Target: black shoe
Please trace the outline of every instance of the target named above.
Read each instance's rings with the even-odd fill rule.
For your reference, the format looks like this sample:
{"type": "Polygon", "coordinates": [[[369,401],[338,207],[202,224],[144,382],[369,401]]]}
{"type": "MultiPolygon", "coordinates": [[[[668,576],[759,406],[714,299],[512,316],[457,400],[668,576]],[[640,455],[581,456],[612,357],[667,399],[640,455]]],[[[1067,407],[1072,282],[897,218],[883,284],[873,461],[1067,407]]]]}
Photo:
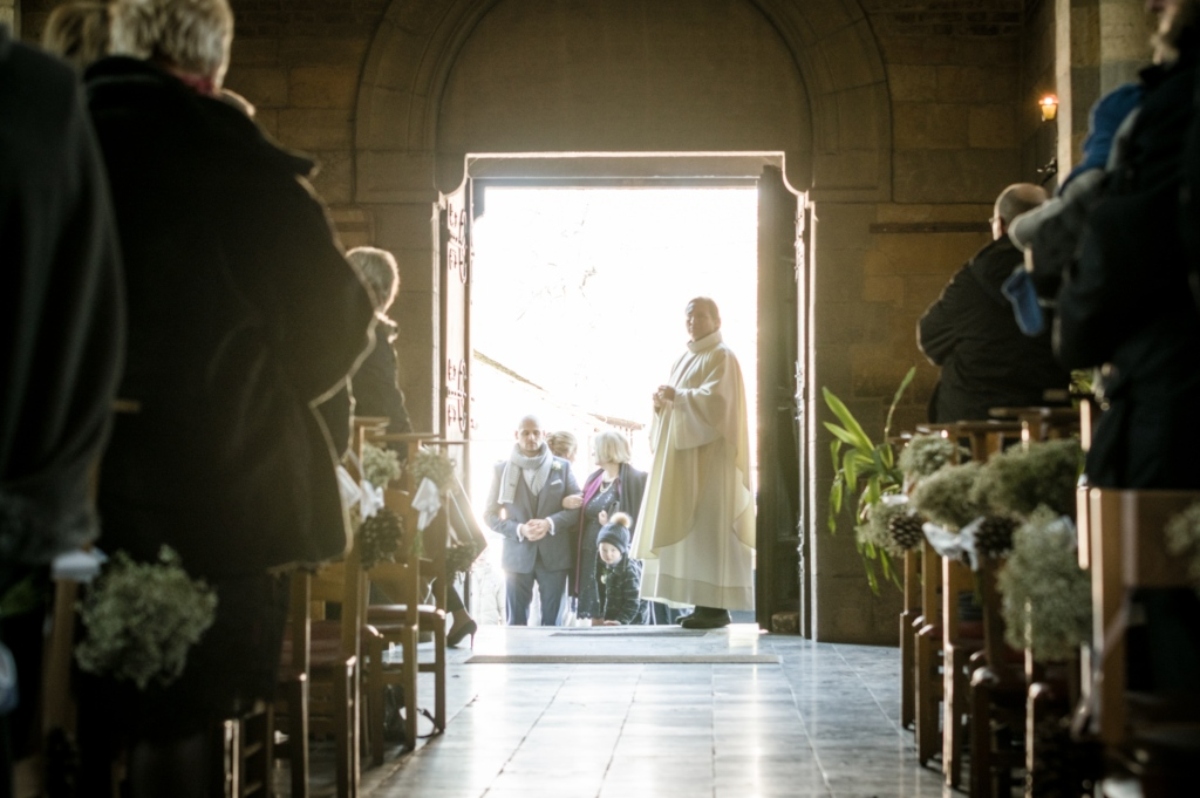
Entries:
{"type": "Polygon", "coordinates": [[[731,617],[729,611],[722,609],[704,608],[704,612],[698,607],[696,612],[681,621],[681,626],[686,629],[712,629],[723,628],[731,624],[731,617]]]}
{"type": "Polygon", "coordinates": [[[469,635],[471,639],[471,646],[472,650],[474,637],[477,631],[477,622],[473,619],[451,628],[447,635],[446,642],[447,646],[452,648],[457,646],[461,641],[469,635]]]}

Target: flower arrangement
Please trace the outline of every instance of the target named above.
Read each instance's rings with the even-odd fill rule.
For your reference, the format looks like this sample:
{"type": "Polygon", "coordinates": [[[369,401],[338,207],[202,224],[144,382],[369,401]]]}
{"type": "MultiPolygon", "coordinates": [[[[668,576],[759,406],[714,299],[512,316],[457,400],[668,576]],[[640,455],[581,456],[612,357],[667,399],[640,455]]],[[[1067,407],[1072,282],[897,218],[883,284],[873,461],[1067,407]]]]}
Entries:
{"type": "Polygon", "coordinates": [[[1035,660],[1041,662],[1062,660],[1070,657],[1091,633],[1091,608],[1090,581],[1086,573],[1078,566],[1075,528],[1070,519],[1059,515],[1047,507],[1040,507],[1015,531],[1012,550],[1006,565],[998,574],[998,587],[1003,596],[1002,614],[1006,625],[1006,641],[1015,648],[1029,648],[1035,660]]]}
{"type": "Polygon", "coordinates": [[[409,468],[415,484],[419,485],[422,480],[428,478],[443,492],[449,488],[453,477],[456,465],[454,461],[445,455],[430,450],[422,449],[410,457],[409,468]]]}
{"type": "Polygon", "coordinates": [[[395,562],[395,553],[403,539],[405,530],[403,518],[388,508],[384,507],[358,525],[357,532],[360,557],[363,568],[369,569],[382,562],[395,562]]]}
{"type": "Polygon", "coordinates": [[[218,597],[204,581],[192,579],[181,566],[179,555],[164,545],[157,563],[136,563],[123,552],[117,552],[84,602],[77,607],[87,636],[76,648],[75,655],[81,670],[135,683],[143,691],[152,681],[162,686],[170,685],[183,673],[189,649],[213,623],[218,597]]]}
{"type": "Polygon", "coordinates": [[[960,529],[985,513],[986,509],[973,490],[979,478],[982,468],[978,462],[970,462],[959,465],[947,465],[930,475],[923,477],[912,494],[911,501],[917,511],[931,522],[955,530],[960,529]]]}
{"type": "Polygon", "coordinates": [[[909,480],[913,481],[933,474],[945,465],[953,463],[957,455],[963,452],[962,448],[953,441],[939,435],[926,434],[928,435],[917,435],[910,439],[900,454],[898,462],[900,469],[909,480]]]}
{"type": "Polygon", "coordinates": [[[975,488],[975,500],[986,505],[999,514],[1012,514],[1027,518],[1040,505],[1044,505],[1059,515],[1074,516],[1076,487],[1083,464],[1083,453],[1078,441],[1074,439],[1033,442],[1026,448],[1015,447],[993,456],[984,467],[975,488]]]}
{"type": "Polygon", "coordinates": [[[465,574],[470,572],[481,551],[473,542],[466,542],[452,545],[447,548],[446,555],[446,570],[453,574],[465,574]]]}
{"type": "Polygon", "coordinates": [[[378,488],[383,489],[391,482],[399,478],[403,472],[397,452],[366,443],[363,448],[363,470],[367,481],[378,488]]]}
{"type": "Polygon", "coordinates": [[[856,540],[860,547],[869,545],[885,551],[891,556],[903,556],[904,548],[898,546],[890,530],[893,519],[907,515],[909,509],[903,504],[880,501],[867,506],[865,522],[856,526],[856,540]]]}
{"type": "Polygon", "coordinates": [[[1165,528],[1168,549],[1173,555],[1189,558],[1189,574],[1198,592],[1200,592],[1200,502],[1196,502],[1170,520],[1165,528]]]}

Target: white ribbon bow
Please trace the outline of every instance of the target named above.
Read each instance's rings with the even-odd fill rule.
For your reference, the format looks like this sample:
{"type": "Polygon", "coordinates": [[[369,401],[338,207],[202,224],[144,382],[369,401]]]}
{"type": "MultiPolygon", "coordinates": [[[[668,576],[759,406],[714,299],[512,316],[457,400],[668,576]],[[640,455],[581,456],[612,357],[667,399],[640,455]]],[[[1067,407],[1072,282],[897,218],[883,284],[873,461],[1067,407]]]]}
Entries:
{"type": "Polygon", "coordinates": [[[56,556],[52,562],[51,569],[52,580],[67,580],[85,583],[89,583],[100,573],[101,565],[109,559],[98,549],[87,550],[73,550],[56,556]]]}
{"type": "Polygon", "coordinates": [[[440,492],[434,482],[428,478],[424,478],[418,488],[412,502],[412,508],[419,511],[418,526],[418,531],[424,531],[442,507],[440,492]]]}

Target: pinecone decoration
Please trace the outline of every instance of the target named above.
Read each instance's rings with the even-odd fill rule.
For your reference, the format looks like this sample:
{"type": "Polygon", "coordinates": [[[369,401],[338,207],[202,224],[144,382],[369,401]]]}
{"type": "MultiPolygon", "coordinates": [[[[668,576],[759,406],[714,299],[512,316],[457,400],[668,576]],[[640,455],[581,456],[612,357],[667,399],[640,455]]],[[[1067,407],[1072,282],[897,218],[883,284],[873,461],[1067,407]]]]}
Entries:
{"type": "Polygon", "coordinates": [[[361,563],[367,570],[384,561],[394,562],[395,553],[404,535],[403,519],[389,508],[381,508],[376,514],[362,522],[358,530],[361,563]]]}
{"type": "Polygon", "coordinates": [[[922,527],[924,522],[921,517],[914,513],[894,515],[888,522],[888,531],[897,547],[903,550],[908,550],[917,546],[924,538],[922,527]]]}
{"type": "Polygon", "coordinates": [[[975,538],[976,549],[981,553],[993,557],[1002,555],[1011,550],[1013,543],[1013,535],[1018,523],[1012,518],[1001,516],[988,516],[979,525],[976,531],[975,538]]]}

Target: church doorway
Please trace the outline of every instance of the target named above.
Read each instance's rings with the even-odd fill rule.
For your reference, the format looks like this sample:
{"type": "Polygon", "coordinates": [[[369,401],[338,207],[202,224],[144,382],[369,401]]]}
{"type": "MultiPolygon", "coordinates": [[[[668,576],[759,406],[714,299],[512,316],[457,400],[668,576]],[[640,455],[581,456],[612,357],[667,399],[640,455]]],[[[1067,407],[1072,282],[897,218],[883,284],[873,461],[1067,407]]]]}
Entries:
{"type": "MultiPolygon", "coordinates": [[[[649,467],[650,393],[664,381],[686,342],[683,308],[694,295],[712,296],[721,308],[723,336],[740,358],[747,386],[758,511],[755,623],[768,630],[776,613],[800,612],[803,593],[802,410],[804,406],[805,340],[804,201],[785,187],[780,168],[760,165],[758,176],[687,178],[558,178],[469,177],[460,191],[448,196],[443,213],[443,328],[446,428],[470,439],[467,478],[477,505],[485,503],[493,463],[508,453],[516,418],[535,412],[547,430],[567,430],[580,441],[574,464],[580,483],[595,467],[589,441],[596,432],[613,428],[630,438],[636,467],[649,467]]],[[[486,563],[472,585],[473,603],[484,619],[499,614],[499,561],[486,563]]]]}

